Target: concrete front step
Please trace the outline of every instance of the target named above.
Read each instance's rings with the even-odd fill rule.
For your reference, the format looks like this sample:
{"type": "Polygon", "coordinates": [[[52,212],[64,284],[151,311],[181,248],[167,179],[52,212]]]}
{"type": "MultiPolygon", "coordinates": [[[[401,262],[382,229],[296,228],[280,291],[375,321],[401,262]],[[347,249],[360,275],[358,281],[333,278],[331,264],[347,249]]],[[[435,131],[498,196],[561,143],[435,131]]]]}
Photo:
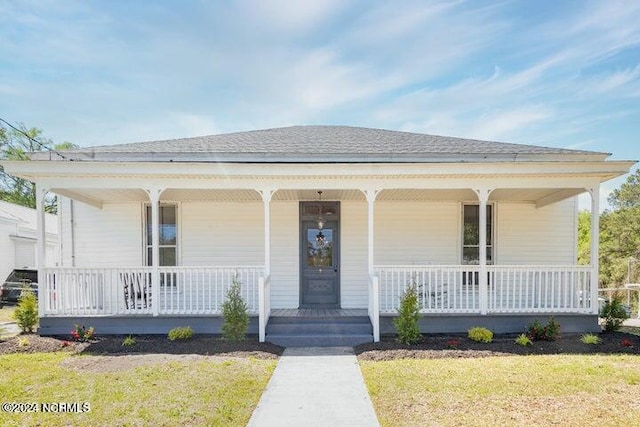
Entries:
{"type": "Polygon", "coordinates": [[[293,317],[271,317],[266,329],[266,341],[286,347],[309,347],[352,346],[373,341],[372,327],[368,317],[364,316],[350,317],[333,316],[329,317],[309,317],[295,316],[293,317]]]}
{"type": "Polygon", "coordinates": [[[326,334],[308,335],[271,335],[267,334],[266,341],[285,347],[352,347],[360,344],[373,342],[373,335],[363,334],[353,334],[347,335],[343,334],[337,335],[326,334]]]}

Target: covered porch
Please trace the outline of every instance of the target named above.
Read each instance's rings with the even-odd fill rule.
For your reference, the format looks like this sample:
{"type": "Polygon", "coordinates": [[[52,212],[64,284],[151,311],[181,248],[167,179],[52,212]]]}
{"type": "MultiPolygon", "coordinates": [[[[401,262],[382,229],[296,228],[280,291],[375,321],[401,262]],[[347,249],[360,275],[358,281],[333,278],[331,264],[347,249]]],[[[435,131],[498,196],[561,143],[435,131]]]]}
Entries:
{"type": "MultiPolygon", "coordinates": [[[[381,333],[389,333],[387,317],[395,315],[401,294],[410,284],[418,287],[421,313],[451,320],[451,316],[479,318],[559,314],[585,316],[597,320],[597,264],[579,266],[574,263],[527,263],[532,260],[520,257],[518,263],[500,264],[499,250],[488,257],[487,251],[497,251],[488,223],[486,206],[506,204],[537,211],[562,203],[587,190],[592,196],[592,230],[598,227],[599,181],[581,179],[567,187],[566,179],[474,179],[409,177],[392,179],[372,176],[355,180],[325,176],[327,167],[313,166],[321,169],[311,182],[300,181],[309,175],[297,175],[273,181],[263,188],[249,188],[256,180],[183,180],[178,184],[164,176],[166,187],[124,184],[114,189],[113,182],[103,182],[104,189],[91,180],[40,184],[37,191],[41,202],[45,191],[55,192],[88,211],[111,215],[123,211],[120,206],[136,205],[139,213],[149,206],[149,265],[108,265],[76,263],[76,255],[62,267],[40,268],[40,314],[43,324],[59,324],[61,318],[112,319],[130,318],[127,334],[135,330],[136,324],[149,325],[143,318],[155,318],[158,325],[187,320],[204,325],[198,318],[221,317],[221,305],[232,280],[237,276],[253,319],[251,329],[263,341],[267,339],[267,325],[275,310],[298,310],[302,256],[300,203],[317,203],[317,188],[323,189],[323,201],[342,204],[340,232],[344,247],[333,262],[341,277],[338,308],[365,310],[370,321],[373,341],[378,341],[381,333]],[[205,212],[233,205],[235,210],[217,227],[228,228],[228,259],[236,262],[212,264],[176,259],[184,265],[165,266],[160,262],[163,228],[159,209],[168,202],[184,206],[183,221],[193,218],[192,211],[205,212]],[[402,214],[408,210],[455,212],[466,204],[478,205],[477,263],[465,263],[460,234],[437,233],[436,214],[425,213],[429,226],[412,217],[410,226],[395,231],[389,220],[408,221],[402,214]],[[250,232],[238,228],[248,217],[250,232]],[[243,253],[243,244],[251,246],[249,256],[243,253]],[[415,233],[418,243],[404,241],[415,233]],[[438,251],[445,238],[447,250],[438,251]]],[[[145,235],[144,219],[131,208],[128,221],[141,223],[141,233],[145,235]]],[[[194,244],[184,233],[180,245],[185,248],[194,244]]],[[[592,241],[592,259],[597,259],[597,241],[592,241]]],[[[199,226],[216,219],[204,218],[199,226]]],[[[145,245],[137,241],[143,253],[145,245]]]]}

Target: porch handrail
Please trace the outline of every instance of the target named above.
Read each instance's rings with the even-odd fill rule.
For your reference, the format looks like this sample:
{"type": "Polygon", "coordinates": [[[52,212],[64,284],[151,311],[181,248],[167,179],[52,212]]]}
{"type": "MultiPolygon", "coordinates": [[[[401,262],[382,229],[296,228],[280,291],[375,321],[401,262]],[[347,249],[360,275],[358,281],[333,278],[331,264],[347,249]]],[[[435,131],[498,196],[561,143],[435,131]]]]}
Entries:
{"type": "Polygon", "coordinates": [[[411,285],[415,285],[418,296],[420,312],[425,313],[480,313],[480,307],[478,280],[479,267],[475,265],[374,265],[374,271],[379,279],[380,295],[380,313],[397,313],[401,297],[407,288],[411,285]]]}
{"type": "Polygon", "coordinates": [[[593,307],[591,299],[591,267],[578,265],[493,265],[487,267],[489,278],[489,312],[498,313],[538,312],[557,312],[588,313],[592,312],[593,307]]]}
{"type": "Polygon", "coordinates": [[[265,342],[266,338],[266,328],[271,314],[270,299],[271,276],[269,275],[259,277],[259,342],[265,342]]]}
{"type": "Polygon", "coordinates": [[[374,342],[379,342],[380,338],[380,293],[379,280],[377,274],[369,275],[369,292],[368,315],[372,325],[374,342]]]}
{"type": "Polygon", "coordinates": [[[481,298],[485,297],[489,313],[537,313],[565,312],[570,313],[589,313],[593,311],[591,296],[591,267],[574,265],[490,265],[486,266],[488,289],[486,294],[481,293],[479,287],[479,265],[377,265],[373,267],[380,281],[380,312],[385,313],[396,313],[402,295],[408,286],[415,285],[418,292],[419,305],[421,313],[466,313],[481,314],[481,298]]]}
{"type": "Polygon", "coordinates": [[[234,277],[238,277],[241,283],[241,293],[248,306],[250,314],[259,314],[259,293],[258,280],[264,273],[264,266],[199,266],[159,267],[160,292],[154,292],[151,285],[152,275],[152,267],[144,267],[93,268],[73,267],[49,267],[43,268],[44,283],[40,284],[40,303],[43,308],[43,316],[139,315],[151,315],[155,310],[164,315],[219,315],[228,290],[234,277]]]}

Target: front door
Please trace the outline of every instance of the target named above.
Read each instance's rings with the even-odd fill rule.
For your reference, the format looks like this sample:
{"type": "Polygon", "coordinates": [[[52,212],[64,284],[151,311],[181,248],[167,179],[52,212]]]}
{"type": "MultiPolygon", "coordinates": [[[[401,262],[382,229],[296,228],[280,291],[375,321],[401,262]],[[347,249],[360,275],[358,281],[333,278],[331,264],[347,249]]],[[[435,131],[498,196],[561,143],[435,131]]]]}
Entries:
{"type": "Polygon", "coordinates": [[[301,243],[300,258],[301,271],[300,308],[339,308],[340,304],[339,273],[339,204],[335,202],[323,202],[321,206],[316,202],[302,202],[301,207],[301,243]],[[324,223],[321,229],[318,224],[318,218],[321,214],[324,223]]]}

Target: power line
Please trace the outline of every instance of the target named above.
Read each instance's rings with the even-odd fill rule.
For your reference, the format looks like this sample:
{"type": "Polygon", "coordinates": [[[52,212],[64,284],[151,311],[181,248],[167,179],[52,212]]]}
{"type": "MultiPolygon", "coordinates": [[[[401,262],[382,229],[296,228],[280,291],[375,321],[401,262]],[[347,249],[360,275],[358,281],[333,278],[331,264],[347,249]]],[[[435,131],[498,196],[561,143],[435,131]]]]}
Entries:
{"type": "Polygon", "coordinates": [[[21,129],[13,125],[7,121],[0,117],[0,121],[4,123],[12,129],[18,132],[26,137],[31,141],[37,144],[43,149],[47,150],[51,153],[54,153],[64,160],[68,160],[72,161],[74,159],[70,159],[54,149],[49,147],[45,144],[37,140],[21,129]]]}

